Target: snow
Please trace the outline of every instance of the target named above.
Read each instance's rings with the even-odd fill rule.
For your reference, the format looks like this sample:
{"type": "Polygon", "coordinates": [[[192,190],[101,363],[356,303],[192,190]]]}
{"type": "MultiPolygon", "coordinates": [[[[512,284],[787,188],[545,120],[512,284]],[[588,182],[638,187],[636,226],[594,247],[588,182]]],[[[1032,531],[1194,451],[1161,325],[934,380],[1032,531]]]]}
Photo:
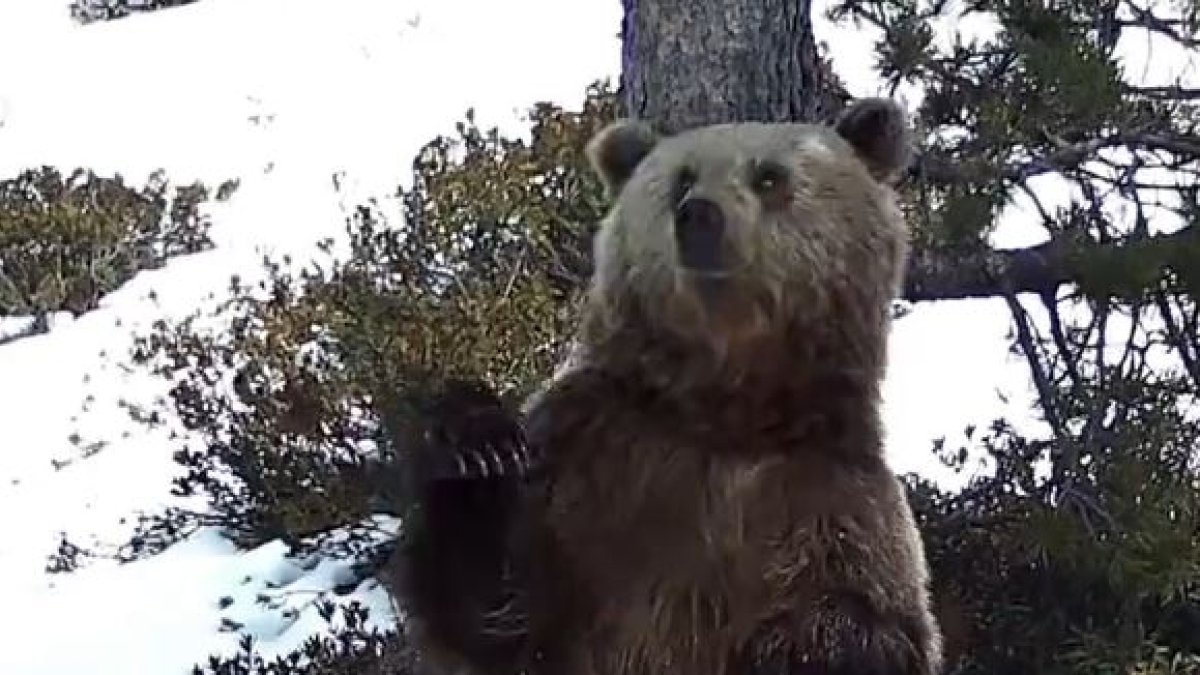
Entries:
{"type": "MultiPolygon", "coordinates": [[[[240,625],[240,630],[261,637],[275,650],[286,652],[299,647],[306,637],[326,629],[311,603],[317,594],[352,579],[348,561],[297,561],[285,558],[285,546],[277,541],[241,553],[213,530],[203,530],[155,557],[122,567],[108,565],[78,573],[57,575],[47,589],[19,586],[9,600],[21,609],[36,608],[36,615],[23,614],[27,627],[13,626],[22,639],[6,642],[4,673],[182,673],[209,653],[231,652],[236,639],[236,632],[217,632],[222,618],[240,625]]],[[[357,594],[382,628],[393,611],[387,595],[373,587],[357,594]]]]}
{"type": "MultiPolygon", "coordinates": [[[[342,232],[346,206],[390,193],[406,181],[415,150],[474,107],[481,122],[519,133],[521,112],[538,99],[577,106],[587,82],[619,72],[620,3],[529,0],[502,3],[462,0],[340,0],[335,6],[314,0],[213,0],[81,27],[70,20],[65,0],[0,0],[0,177],[42,164],[120,173],[137,185],[159,167],[177,184],[240,178],[241,187],[228,202],[210,205],[216,248],[141,274],[85,316],[53,316],[50,333],[4,343],[3,337],[23,328],[22,319],[0,320],[0,512],[6,515],[0,543],[0,577],[9,579],[0,674],[13,675],[184,673],[211,654],[236,652],[238,633],[220,631],[223,619],[241,623],[267,654],[288,652],[321,626],[311,600],[346,579],[346,565],[326,560],[308,568],[286,557],[278,541],[247,552],[237,550],[211,530],[202,530],[158,556],[124,565],[99,557],[72,574],[46,575],[43,567],[65,531],[74,542],[103,549],[124,541],[137,515],[166,505],[201,506],[169,496],[169,481],[177,472],[168,428],[151,431],[132,425],[119,404],[122,400],[146,403],[165,390],[165,383],[119,367],[135,333],[159,318],[181,318],[223,293],[232,273],[255,277],[263,253],[311,255],[315,240],[342,232]],[[72,434],[110,444],[86,458],[69,440],[72,434]],[[263,593],[299,613],[294,619],[256,601],[263,593]],[[331,175],[345,171],[342,193],[335,191],[331,175]]],[[[917,471],[953,488],[967,480],[939,466],[930,455],[931,440],[1004,415],[1036,431],[1024,363],[1007,354],[1008,311],[997,301],[957,301],[921,304],[895,325],[885,399],[890,461],[898,471],[917,471]]],[[[817,20],[818,37],[837,45],[862,44],[863,48],[836,50],[835,65],[859,93],[875,93],[867,36],[817,20]]],[[[347,597],[361,600],[384,625],[393,615],[386,593],[368,581],[347,597]]],[[[1027,207],[1012,215],[1012,243],[1031,237],[1027,207]]],[[[956,28],[987,34],[983,22],[956,28]]]]}

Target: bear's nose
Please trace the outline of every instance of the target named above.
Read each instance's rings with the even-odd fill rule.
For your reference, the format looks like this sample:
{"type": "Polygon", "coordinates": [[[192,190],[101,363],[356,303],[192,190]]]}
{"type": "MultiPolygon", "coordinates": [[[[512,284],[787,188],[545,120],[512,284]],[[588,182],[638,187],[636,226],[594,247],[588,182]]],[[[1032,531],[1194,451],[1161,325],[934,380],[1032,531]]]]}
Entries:
{"type": "Polygon", "coordinates": [[[723,211],[717,203],[709,199],[694,197],[685,200],[677,208],[675,220],[675,235],[681,261],[684,267],[695,270],[714,271],[722,269],[724,261],[721,254],[726,223],[723,211]]]}

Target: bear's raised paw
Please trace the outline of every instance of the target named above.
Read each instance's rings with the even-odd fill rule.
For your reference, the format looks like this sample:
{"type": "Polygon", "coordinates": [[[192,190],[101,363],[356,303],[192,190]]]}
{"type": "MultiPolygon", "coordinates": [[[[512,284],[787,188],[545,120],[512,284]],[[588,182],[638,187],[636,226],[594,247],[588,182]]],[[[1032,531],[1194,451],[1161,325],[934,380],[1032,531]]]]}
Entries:
{"type": "Polygon", "coordinates": [[[421,451],[422,478],[433,481],[470,479],[511,478],[527,475],[533,465],[533,459],[518,415],[507,408],[497,395],[482,383],[455,380],[448,383],[442,393],[434,399],[428,413],[421,451]]]}

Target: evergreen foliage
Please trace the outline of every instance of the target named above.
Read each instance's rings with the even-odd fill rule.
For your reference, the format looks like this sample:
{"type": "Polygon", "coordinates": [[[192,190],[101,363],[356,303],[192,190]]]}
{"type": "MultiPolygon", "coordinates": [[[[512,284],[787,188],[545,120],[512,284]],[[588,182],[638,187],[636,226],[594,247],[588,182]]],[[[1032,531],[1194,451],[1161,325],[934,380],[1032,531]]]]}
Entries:
{"type": "MultiPolygon", "coordinates": [[[[955,257],[960,269],[976,263],[1021,263],[1021,254],[998,258],[987,242],[1000,207],[1020,198],[1032,203],[1050,242],[1030,251],[1042,256],[1034,274],[1013,274],[1014,267],[993,265],[991,277],[1022,283],[994,284],[987,293],[1006,298],[1013,320],[1013,348],[1028,364],[1046,434],[1030,438],[999,419],[984,433],[968,430],[966,445],[983,452],[996,471],[974,479],[959,494],[946,494],[915,477],[909,477],[940,592],[950,598],[944,622],[958,652],[951,673],[1194,673],[1200,670],[1200,431],[1196,271],[1200,268],[1197,190],[1200,162],[1198,93],[1179,88],[1142,86],[1115,55],[1118,40],[1146,40],[1146,33],[1196,53],[1198,7],[1103,0],[992,0],[969,4],[966,18],[993,17],[998,26],[994,38],[935,47],[931,24],[961,10],[947,3],[853,0],[837,4],[832,13],[879,29],[878,62],[885,78],[918,86],[926,94],[917,119],[928,140],[907,193],[910,217],[918,233],[919,258],[955,257]],[[1070,204],[1049,206],[1035,179],[1055,174],[1074,187],[1070,204]]],[[[961,466],[966,452],[938,446],[946,461],[961,466]]]]}
{"type": "Polygon", "coordinates": [[[137,12],[150,12],[168,8],[190,4],[198,0],[72,0],[69,7],[72,18],[82,24],[86,24],[98,21],[105,21],[123,18],[137,12]]]}
{"type": "Polygon", "coordinates": [[[200,183],[175,188],[173,198],[163,173],[156,173],[142,190],[126,186],[120,176],[106,178],[80,168],[67,177],[52,167],[26,170],[14,178],[0,181],[0,316],[35,316],[35,329],[44,328],[47,314],[63,311],[78,315],[96,308],[101,298],[133,277],[138,271],[157,268],[172,257],[203,251],[210,247],[208,218],[199,208],[208,198],[208,190],[200,183]]]}
{"type": "MultiPolygon", "coordinates": [[[[169,401],[161,402],[201,444],[181,446],[176,457],[186,472],[174,483],[177,495],[206,494],[214,513],[203,519],[177,512],[146,521],[134,548],[189,530],[179,520],[221,524],[245,546],[279,538],[297,545],[303,537],[364,518],[378,508],[401,513],[395,490],[401,480],[390,472],[394,433],[419,418],[422,404],[447,377],[481,378],[514,401],[526,396],[559,362],[574,316],[574,300],[590,270],[588,239],[602,212],[602,188],[584,167],[582,145],[613,116],[614,97],[603,84],[592,87],[581,114],[542,104],[532,110],[529,142],[478,129],[469,113],[453,138],[438,138],[424,147],[414,163],[414,186],[398,195],[399,214],[377,203],[358,207],[348,221],[349,255],[297,270],[287,261],[266,261],[267,278],[255,286],[234,279],[229,300],[217,311],[230,319],[229,329],[218,332],[196,330],[196,316],[177,324],[160,323],[138,341],[133,359],[173,381],[169,401]]],[[[155,424],[161,411],[135,410],[140,420],[155,424]]]]}
{"type": "Polygon", "coordinates": [[[299,649],[271,659],[266,658],[256,651],[253,639],[246,635],[240,640],[238,653],[228,657],[211,656],[206,663],[193,667],[192,675],[391,675],[413,672],[414,657],[400,633],[382,631],[367,627],[369,611],[356,602],[339,606],[327,600],[321,603],[319,610],[321,617],[330,627],[328,634],[310,636],[299,649]]]}

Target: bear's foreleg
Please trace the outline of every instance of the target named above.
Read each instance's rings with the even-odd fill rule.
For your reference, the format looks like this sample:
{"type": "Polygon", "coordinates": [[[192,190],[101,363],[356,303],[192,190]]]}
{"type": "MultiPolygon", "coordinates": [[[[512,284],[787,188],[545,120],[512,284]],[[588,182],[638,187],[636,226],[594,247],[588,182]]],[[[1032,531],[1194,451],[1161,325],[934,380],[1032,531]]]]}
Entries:
{"type": "Polygon", "coordinates": [[[497,398],[480,385],[455,384],[432,405],[422,438],[410,449],[411,508],[405,520],[399,558],[402,604],[408,614],[419,656],[437,672],[469,672],[497,675],[513,674],[529,628],[524,588],[515,572],[509,544],[518,516],[523,485],[530,462],[518,418],[507,411],[497,398]]]}

